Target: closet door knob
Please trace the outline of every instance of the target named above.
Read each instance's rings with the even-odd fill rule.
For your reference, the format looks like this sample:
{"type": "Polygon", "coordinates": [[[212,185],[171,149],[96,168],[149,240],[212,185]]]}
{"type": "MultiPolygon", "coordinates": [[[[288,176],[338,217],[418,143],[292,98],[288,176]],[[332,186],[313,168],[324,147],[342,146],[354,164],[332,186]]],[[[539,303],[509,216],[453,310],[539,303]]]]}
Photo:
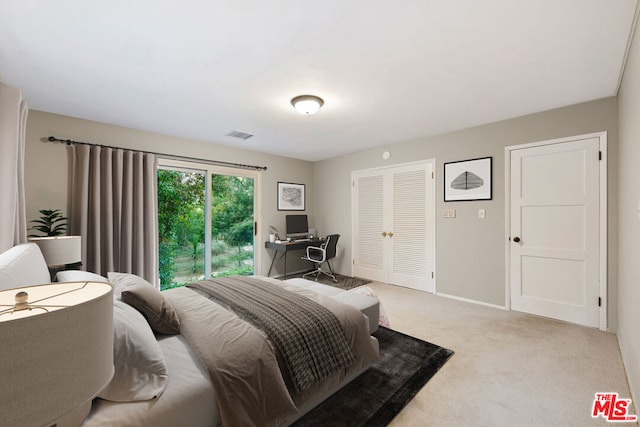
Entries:
{"type": "Polygon", "coordinates": [[[393,237],[394,233],[392,232],[390,232],[388,233],[389,237],[393,237]]]}
{"type": "Polygon", "coordinates": [[[384,231],[380,234],[384,237],[388,236],[386,235],[388,234],[384,231]]]}
{"type": "Polygon", "coordinates": [[[513,241],[516,243],[518,243],[522,240],[517,236],[513,238],[513,241]]]}

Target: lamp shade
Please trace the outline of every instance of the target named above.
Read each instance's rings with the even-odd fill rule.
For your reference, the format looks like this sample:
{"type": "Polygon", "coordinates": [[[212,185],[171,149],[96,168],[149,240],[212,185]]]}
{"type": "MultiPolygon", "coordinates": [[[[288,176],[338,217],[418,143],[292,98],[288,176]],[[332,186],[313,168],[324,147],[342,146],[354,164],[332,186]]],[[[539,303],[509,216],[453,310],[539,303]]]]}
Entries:
{"type": "Polygon", "coordinates": [[[56,236],[54,237],[42,237],[30,238],[29,241],[36,243],[39,247],[43,255],[48,266],[58,266],[80,262],[82,261],[81,254],[82,249],[81,244],[81,236],[56,236]]]}
{"type": "Polygon", "coordinates": [[[48,426],[90,401],[110,380],[113,374],[113,304],[112,289],[109,284],[94,282],[74,282],[29,287],[0,291],[0,418],[0,424],[10,426],[48,426]]]}
{"type": "Polygon", "coordinates": [[[299,95],[301,96],[294,97],[291,101],[291,103],[294,107],[300,114],[307,115],[312,115],[318,112],[320,108],[324,103],[322,99],[316,96],[312,95],[299,95]]]}

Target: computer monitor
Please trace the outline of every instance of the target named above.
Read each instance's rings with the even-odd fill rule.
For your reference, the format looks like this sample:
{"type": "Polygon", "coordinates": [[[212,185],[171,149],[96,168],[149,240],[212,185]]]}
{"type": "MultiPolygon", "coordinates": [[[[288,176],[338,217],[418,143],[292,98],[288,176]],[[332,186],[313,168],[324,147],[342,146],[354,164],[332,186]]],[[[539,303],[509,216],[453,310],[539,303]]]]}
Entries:
{"type": "Polygon", "coordinates": [[[286,215],[286,237],[290,238],[301,237],[307,237],[308,233],[308,220],[307,215],[286,215]]]}

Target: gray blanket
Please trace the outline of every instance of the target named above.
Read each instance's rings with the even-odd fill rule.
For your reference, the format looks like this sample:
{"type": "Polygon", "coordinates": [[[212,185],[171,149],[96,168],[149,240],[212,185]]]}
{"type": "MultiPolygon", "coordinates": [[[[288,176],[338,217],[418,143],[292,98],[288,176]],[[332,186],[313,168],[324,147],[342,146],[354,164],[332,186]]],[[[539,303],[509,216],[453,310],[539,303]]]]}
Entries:
{"type": "Polygon", "coordinates": [[[355,359],[354,355],[348,343],[343,329],[333,313],[315,302],[303,296],[286,291],[279,286],[251,277],[235,276],[193,283],[188,286],[209,298],[228,307],[238,315],[266,333],[269,338],[277,347],[284,360],[296,391],[303,391],[324,380],[329,376],[351,365],[355,359]]]}

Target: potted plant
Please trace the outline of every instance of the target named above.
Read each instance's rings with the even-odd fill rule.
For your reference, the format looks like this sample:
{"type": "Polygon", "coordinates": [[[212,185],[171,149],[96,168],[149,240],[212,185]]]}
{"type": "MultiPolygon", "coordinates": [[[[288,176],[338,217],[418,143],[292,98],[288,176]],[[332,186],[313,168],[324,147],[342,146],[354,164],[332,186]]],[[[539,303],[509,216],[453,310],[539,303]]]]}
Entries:
{"type": "Polygon", "coordinates": [[[69,236],[65,235],[67,230],[67,217],[63,216],[62,212],[58,209],[50,210],[44,209],[39,211],[41,215],[39,219],[29,221],[35,224],[29,228],[42,234],[29,234],[29,241],[38,245],[50,270],[52,280],[54,280],[57,271],[67,268],[78,268],[81,264],[82,249],[80,236],[69,236]]]}
{"type": "Polygon", "coordinates": [[[29,237],[44,237],[59,236],[66,233],[67,222],[67,217],[64,217],[59,209],[51,210],[44,209],[39,211],[41,215],[39,219],[29,221],[36,224],[29,229],[38,231],[44,233],[40,235],[36,234],[30,234],[29,237]]]}

